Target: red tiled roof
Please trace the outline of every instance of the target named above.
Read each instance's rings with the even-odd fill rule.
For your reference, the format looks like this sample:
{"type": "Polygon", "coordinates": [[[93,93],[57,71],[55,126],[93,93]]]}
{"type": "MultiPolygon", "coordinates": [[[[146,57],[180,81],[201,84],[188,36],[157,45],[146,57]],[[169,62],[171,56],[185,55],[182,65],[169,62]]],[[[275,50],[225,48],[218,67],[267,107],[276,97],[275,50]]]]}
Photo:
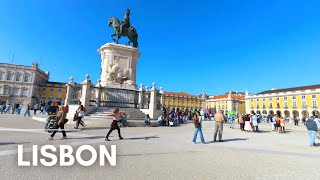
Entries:
{"type": "Polygon", "coordinates": [[[197,97],[195,95],[191,95],[184,92],[164,92],[165,95],[180,96],[195,97],[197,97]]]}
{"type": "MultiPolygon", "coordinates": [[[[212,97],[214,98],[209,98],[212,99],[224,99],[228,98],[229,94],[221,94],[223,95],[219,95],[212,97]]],[[[235,94],[231,94],[231,98],[236,99],[244,100],[246,98],[243,96],[239,96],[235,94]]]]}
{"type": "Polygon", "coordinates": [[[286,88],[273,90],[269,90],[258,93],[259,94],[266,94],[277,93],[281,92],[296,91],[300,90],[315,89],[320,89],[320,84],[315,85],[303,86],[298,87],[286,88]]]}

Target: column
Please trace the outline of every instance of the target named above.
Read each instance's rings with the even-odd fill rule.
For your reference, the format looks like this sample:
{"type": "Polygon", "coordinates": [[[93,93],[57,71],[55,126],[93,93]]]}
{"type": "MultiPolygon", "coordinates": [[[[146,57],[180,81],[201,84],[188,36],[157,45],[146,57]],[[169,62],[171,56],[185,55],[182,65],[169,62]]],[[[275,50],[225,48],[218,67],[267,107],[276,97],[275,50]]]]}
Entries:
{"type": "Polygon", "coordinates": [[[157,103],[156,99],[157,91],[155,86],[157,85],[154,83],[152,83],[152,88],[150,90],[150,96],[149,111],[150,114],[149,114],[152,119],[153,119],[157,118],[155,116],[155,112],[157,109],[157,103]]]}
{"type": "MultiPolygon", "coordinates": [[[[72,87],[74,84],[74,78],[72,77],[70,77],[70,81],[67,85],[66,83],[67,89],[66,94],[65,101],[64,105],[69,105],[70,103],[71,97],[71,93],[73,88],[72,87]]],[[[43,93],[45,94],[46,92],[44,91],[43,93]]],[[[44,97],[46,98],[45,95],[44,97]]]]}
{"type": "Polygon", "coordinates": [[[140,84],[140,89],[138,90],[139,92],[139,97],[138,101],[139,109],[143,109],[144,107],[143,108],[144,100],[144,95],[143,84],[140,84]]]}
{"type": "Polygon", "coordinates": [[[83,106],[87,108],[88,106],[89,108],[89,104],[91,89],[91,85],[92,85],[89,79],[89,75],[86,75],[85,77],[86,79],[81,83],[82,87],[82,97],[81,95],[80,101],[81,101],[83,106]]]}

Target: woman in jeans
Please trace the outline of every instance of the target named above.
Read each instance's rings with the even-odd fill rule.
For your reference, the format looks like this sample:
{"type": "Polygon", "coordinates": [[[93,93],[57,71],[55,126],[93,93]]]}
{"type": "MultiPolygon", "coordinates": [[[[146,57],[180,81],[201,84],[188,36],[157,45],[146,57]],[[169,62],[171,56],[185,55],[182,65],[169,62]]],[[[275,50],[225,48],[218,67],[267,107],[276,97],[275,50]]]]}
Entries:
{"type": "Polygon", "coordinates": [[[193,138],[193,142],[196,143],[197,135],[199,131],[200,134],[200,138],[202,143],[205,144],[205,141],[203,136],[202,127],[202,116],[200,116],[200,112],[198,111],[196,111],[196,117],[194,117],[194,121],[198,121],[198,127],[195,127],[194,137],[193,138]]]}
{"type": "Polygon", "coordinates": [[[121,118],[121,114],[119,108],[116,108],[110,116],[113,116],[113,120],[111,126],[111,127],[105,138],[105,141],[110,141],[108,137],[109,137],[109,136],[113,130],[117,130],[118,131],[119,139],[121,140],[124,138],[122,137],[121,136],[120,129],[118,125],[118,121],[119,122],[121,118]]]}

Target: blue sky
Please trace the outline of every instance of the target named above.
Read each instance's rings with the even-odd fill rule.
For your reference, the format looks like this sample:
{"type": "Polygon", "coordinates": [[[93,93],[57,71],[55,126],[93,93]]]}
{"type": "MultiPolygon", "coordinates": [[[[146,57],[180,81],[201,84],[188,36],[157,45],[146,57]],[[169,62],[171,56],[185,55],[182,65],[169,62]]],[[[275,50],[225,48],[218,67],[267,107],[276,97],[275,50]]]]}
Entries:
{"type": "Polygon", "coordinates": [[[58,0],[54,1],[34,0],[27,1],[21,0],[2,0],[0,4],[0,62],[10,63],[14,54],[13,63],[29,65],[34,61],[38,61],[44,71],[50,71],[50,80],[67,82],[70,76],[74,76],[77,82],[83,81],[85,75],[89,74],[94,84],[99,79],[101,59],[96,50],[102,45],[111,41],[110,35],[113,30],[107,26],[107,19],[111,16],[115,16],[122,20],[127,7],[131,10],[131,25],[137,29],[139,36],[139,48],[141,55],[137,67],[137,84],[143,83],[150,86],[154,81],[166,91],[182,91],[193,94],[200,94],[203,90],[208,94],[220,94],[231,90],[257,92],[273,88],[279,88],[313,84],[319,84],[320,48],[320,1],[313,0],[307,1],[281,0],[240,1],[236,0],[185,0],[181,1],[167,0],[156,1],[146,0],[137,1],[127,0],[90,0],[58,0]]]}

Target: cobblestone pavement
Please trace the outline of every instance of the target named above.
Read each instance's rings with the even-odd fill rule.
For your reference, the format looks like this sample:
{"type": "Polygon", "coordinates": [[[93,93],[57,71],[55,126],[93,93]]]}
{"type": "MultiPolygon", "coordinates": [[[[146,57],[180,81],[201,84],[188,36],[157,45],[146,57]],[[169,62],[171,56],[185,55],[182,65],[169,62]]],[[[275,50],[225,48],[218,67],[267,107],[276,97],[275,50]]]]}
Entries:
{"type": "MultiPolygon", "coordinates": [[[[241,132],[237,124],[235,129],[231,129],[225,123],[223,136],[224,142],[212,142],[214,122],[210,121],[203,123],[204,136],[207,144],[192,144],[194,129],[193,124],[183,125],[179,127],[120,128],[125,140],[118,140],[117,133],[113,131],[110,143],[103,140],[109,127],[93,128],[88,127],[80,132],[68,132],[68,140],[60,140],[62,133],[57,133],[53,142],[45,139],[50,135],[41,129],[44,124],[33,120],[28,117],[9,115],[0,115],[0,179],[129,179],[256,179],[320,179],[319,169],[320,153],[320,146],[312,148],[308,146],[309,139],[305,126],[295,126],[287,124],[287,132],[283,134],[276,134],[271,131],[271,124],[260,124],[261,133],[241,132]],[[110,150],[110,145],[117,145],[117,167],[112,167],[107,163],[105,167],[96,163],[88,167],[83,167],[77,163],[70,167],[62,167],[58,165],[51,167],[46,167],[40,164],[35,167],[17,167],[17,146],[20,144],[25,146],[24,160],[32,160],[31,146],[36,145],[40,146],[51,144],[56,146],[63,145],[70,145],[76,148],[85,144],[93,145],[97,150],[100,145],[106,145],[110,150]]],[[[90,154],[86,151],[81,155],[85,158],[90,158],[90,154]]],[[[74,125],[67,125],[66,128],[72,130],[74,125]]]]}

